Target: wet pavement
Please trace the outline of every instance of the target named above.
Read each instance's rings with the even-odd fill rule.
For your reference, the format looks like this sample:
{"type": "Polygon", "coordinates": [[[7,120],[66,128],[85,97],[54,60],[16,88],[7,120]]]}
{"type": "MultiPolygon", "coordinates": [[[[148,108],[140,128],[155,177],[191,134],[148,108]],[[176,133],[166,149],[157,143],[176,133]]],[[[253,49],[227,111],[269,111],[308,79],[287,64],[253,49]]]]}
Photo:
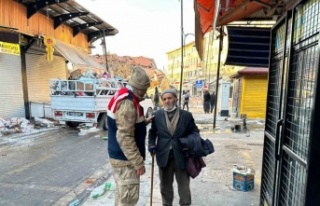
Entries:
{"type": "MultiPolygon", "coordinates": [[[[215,205],[224,206],[252,206],[259,205],[260,184],[262,159],[263,141],[264,121],[257,119],[250,119],[245,121],[245,126],[243,119],[234,119],[218,116],[214,126],[213,114],[203,114],[200,108],[191,108],[195,121],[201,132],[202,137],[210,139],[213,143],[216,151],[203,159],[207,165],[202,171],[199,176],[191,180],[192,200],[192,205],[197,206],[210,206],[215,205]],[[234,165],[241,165],[249,167],[255,170],[255,176],[254,189],[247,192],[239,191],[233,187],[233,177],[231,171],[234,165]]],[[[102,206],[114,205],[114,192],[115,186],[111,166],[107,164],[92,172],[92,174],[82,178],[86,181],[80,183],[71,190],[67,192],[57,201],[47,205],[60,206],[66,205],[71,206],[83,205],[86,206],[102,206]]],[[[4,137],[0,138],[0,144],[2,151],[12,149],[12,145],[32,145],[35,138],[46,134],[46,132],[54,132],[57,128],[51,128],[38,135],[30,136],[20,134],[10,137],[4,137]]],[[[147,154],[146,167],[146,174],[141,177],[141,188],[138,206],[146,206],[150,205],[151,177],[151,157],[147,154]]],[[[154,171],[154,182],[152,204],[154,206],[158,206],[162,205],[159,187],[158,168],[155,164],[154,171]]],[[[179,198],[177,193],[176,184],[174,184],[175,194],[173,205],[178,205],[179,198]]],[[[87,140],[97,138],[101,139],[105,136],[105,132],[100,132],[98,136],[94,134],[87,140]]],[[[79,131],[78,136],[82,138],[79,131]]],[[[103,160],[104,155],[100,156],[103,160]]],[[[101,149],[105,148],[104,145],[101,149]]]]}
{"type": "Polygon", "coordinates": [[[106,171],[110,171],[110,169],[105,167],[107,162],[107,152],[106,148],[107,142],[101,139],[98,134],[79,136],[79,131],[75,129],[57,127],[55,128],[49,128],[44,131],[30,135],[19,134],[0,137],[0,206],[36,206],[69,205],[69,202],[76,198],[81,198],[86,199],[87,195],[83,192],[88,186],[95,187],[104,180],[100,177],[107,177],[106,171]],[[66,194],[71,194],[70,199],[66,199],[66,194]]]}
{"type": "MultiPolygon", "coordinates": [[[[192,205],[197,206],[212,206],[216,205],[223,206],[255,206],[259,205],[261,171],[262,159],[264,122],[261,120],[247,120],[244,130],[243,120],[238,119],[221,118],[215,122],[217,127],[213,128],[213,114],[208,114],[194,113],[194,117],[204,139],[209,138],[213,143],[216,151],[203,159],[207,166],[202,170],[199,176],[191,180],[192,201],[192,205]],[[246,192],[237,190],[233,186],[233,178],[232,169],[234,165],[239,165],[251,168],[255,171],[254,182],[254,189],[246,192]],[[241,130],[235,130],[235,125],[241,125],[241,130]]],[[[75,199],[70,205],[78,203],[84,206],[114,206],[114,193],[115,185],[113,177],[111,176],[105,181],[100,188],[92,189],[91,193],[85,201],[81,203],[75,199]],[[104,187],[107,183],[108,188],[104,187]]],[[[141,188],[138,206],[150,206],[151,182],[151,158],[148,154],[146,162],[146,174],[141,177],[141,188]]],[[[155,164],[154,171],[154,182],[152,204],[154,206],[161,206],[161,199],[159,187],[158,168],[155,164]]],[[[177,191],[177,186],[175,182],[174,186],[175,194],[173,205],[179,205],[179,197],[177,191]]]]}

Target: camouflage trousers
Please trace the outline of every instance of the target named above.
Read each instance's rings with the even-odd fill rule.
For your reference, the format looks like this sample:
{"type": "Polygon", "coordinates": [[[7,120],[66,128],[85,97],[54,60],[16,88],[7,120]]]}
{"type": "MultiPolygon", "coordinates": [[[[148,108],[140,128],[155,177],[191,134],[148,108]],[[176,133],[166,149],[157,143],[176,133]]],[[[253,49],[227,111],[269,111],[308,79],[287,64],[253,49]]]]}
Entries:
{"type": "Polygon", "coordinates": [[[115,203],[116,206],[135,206],[137,203],[139,199],[140,175],[137,175],[135,168],[131,166],[125,166],[123,167],[115,167],[113,168],[114,174],[113,173],[116,184],[115,203]]]}

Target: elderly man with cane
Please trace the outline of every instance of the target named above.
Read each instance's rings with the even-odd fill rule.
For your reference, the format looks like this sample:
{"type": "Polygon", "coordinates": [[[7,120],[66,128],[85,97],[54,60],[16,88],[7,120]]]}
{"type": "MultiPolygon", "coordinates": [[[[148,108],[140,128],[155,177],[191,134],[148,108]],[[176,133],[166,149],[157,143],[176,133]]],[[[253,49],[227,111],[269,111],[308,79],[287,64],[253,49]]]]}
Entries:
{"type": "Polygon", "coordinates": [[[193,117],[191,113],[187,111],[179,109],[177,106],[177,95],[176,91],[172,89],[162,91],[161,95],[161,99],[164,107],[154,113],[154,118],[152,122],[150,130],[149,129],[148,149],[151,155],[156,154],[156,161],[159,168],[160,188],[162,200],[162,204],[165,206],[172,206],[174,195],[173,185],[174,175],[177,181],[179,197],[180,197],[179,204],[182,206],[187,206],[191,205],[190,178],[186,171],[186,158],[185,153],[179,143],[179,138],[184,138],[193,133],[199,133],[199,130],[196,125],[193,117]]]}

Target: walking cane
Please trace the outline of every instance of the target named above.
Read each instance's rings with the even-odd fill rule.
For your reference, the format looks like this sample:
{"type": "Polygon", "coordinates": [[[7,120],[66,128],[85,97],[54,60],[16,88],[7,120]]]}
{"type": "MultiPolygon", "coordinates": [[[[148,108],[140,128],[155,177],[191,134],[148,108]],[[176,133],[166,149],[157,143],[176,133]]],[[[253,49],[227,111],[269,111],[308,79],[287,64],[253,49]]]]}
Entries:
{"type": "Polygon", "coordinates": [[[153,192],[153,184],[154,170],[154,158],[155,154],[153,151],[152,156],[152,161],[151,176],[151,184],[150,199],[150,206],[152,206],[153,192]]]}

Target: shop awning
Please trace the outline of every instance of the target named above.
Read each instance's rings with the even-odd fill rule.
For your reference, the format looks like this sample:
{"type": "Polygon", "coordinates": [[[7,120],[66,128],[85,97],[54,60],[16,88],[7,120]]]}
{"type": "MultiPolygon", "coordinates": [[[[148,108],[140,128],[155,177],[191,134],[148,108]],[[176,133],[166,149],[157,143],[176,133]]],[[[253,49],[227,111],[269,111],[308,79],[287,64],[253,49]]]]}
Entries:
{"type": "Polygon", "coordinates": [[[195,0],[194,8],[195,12],[195,25],[196,47],[198,51],[201,60],[203,56],[203,37],[206,33],[211,31],[215,27],[228,24],[228,23],[241,20],[272,20],[275,15],[280,13],[278,8],[284,8],[284,4],[282,0],[195,0]],[[218,4],[220,9],[216,9],[218,4]]]}
{"type": "MultiPolygon", "coordinates": [[[[56,39],[55,40],[54,51],[54,55],[60,56],[63,57],[72,64],[74,69],[79,68],[92,68],[103,69],[105,70],[104,66],[97,62],[94,57],[89,55],[85,50],[80,47],[75,46],[61,41],[56,39]]],[[[27,53],[39,55],[46,55],[46,46],[42,43],[42,39],[36,39],[38,40],[33,41],[32,45],[30,46],[26,52],[27,53]]]]}
{"type": "Polygon", "coordinates": [[[88,36],[88,42],[93,42],[102,37],[107,36],[112,36],[117,34],[118,30],[114,27],[99,17],[82,6],[74,0],[51,0],[47,1],[41,0],[18,0],[16,1],[26,7],[27,11],[27,17],[28,19],[37,13],[40,13],[52,19],[54,28],[55,29],[64,24],[71,28],[73,32],[73,36],[77,36],[80,32],[88,36]]]}
{"type": "Polygon", "coordinates": [[[216,21],[216,26],[226,25],[231,22],[236,21],[243,19],[253,20],[254,19],[272,19],[272,12],[268,12],[271,14],[257,14],[258,11],[264,8],[272,9],[272,6],[278,6],[278,3],[273,4],[269,4],[272,0],[195,0],[194,11],[195,9],[195,24],[199,26],[202,29],[199,31],[202,36],[213,29],[213,25],[216,21]],[[216,20],[214,19],[216,15],[215,14],[216,11],[218,11],[217,18],[216,20]],[[219,10],[216,10],[216,5],[220,5],[219,10]]]}
{"type": "Polygon", "coordinates": [[[103,69],[103,66],[98,63],[94,58],[95,57],[90,56],[86,51],[79,47],[73,46],[75,45],[68,44],[58,40],[56,40],[56,43],[54,47],[55,48],[55,52],[57,52],[62,56],[65,58],[74,65],[77,66],[81,65],[82,66],[86,66],[90,68],[99,68],[103,69]]]}
{"type": "Polygon", "coordinates": [[[264,68],[260,67],[259,68],[251,67],[246,67],[241,70],[230,76],[232,78],[238,78],[244,75],[267,75],[269,70],[268,68],[264,68]]]}

